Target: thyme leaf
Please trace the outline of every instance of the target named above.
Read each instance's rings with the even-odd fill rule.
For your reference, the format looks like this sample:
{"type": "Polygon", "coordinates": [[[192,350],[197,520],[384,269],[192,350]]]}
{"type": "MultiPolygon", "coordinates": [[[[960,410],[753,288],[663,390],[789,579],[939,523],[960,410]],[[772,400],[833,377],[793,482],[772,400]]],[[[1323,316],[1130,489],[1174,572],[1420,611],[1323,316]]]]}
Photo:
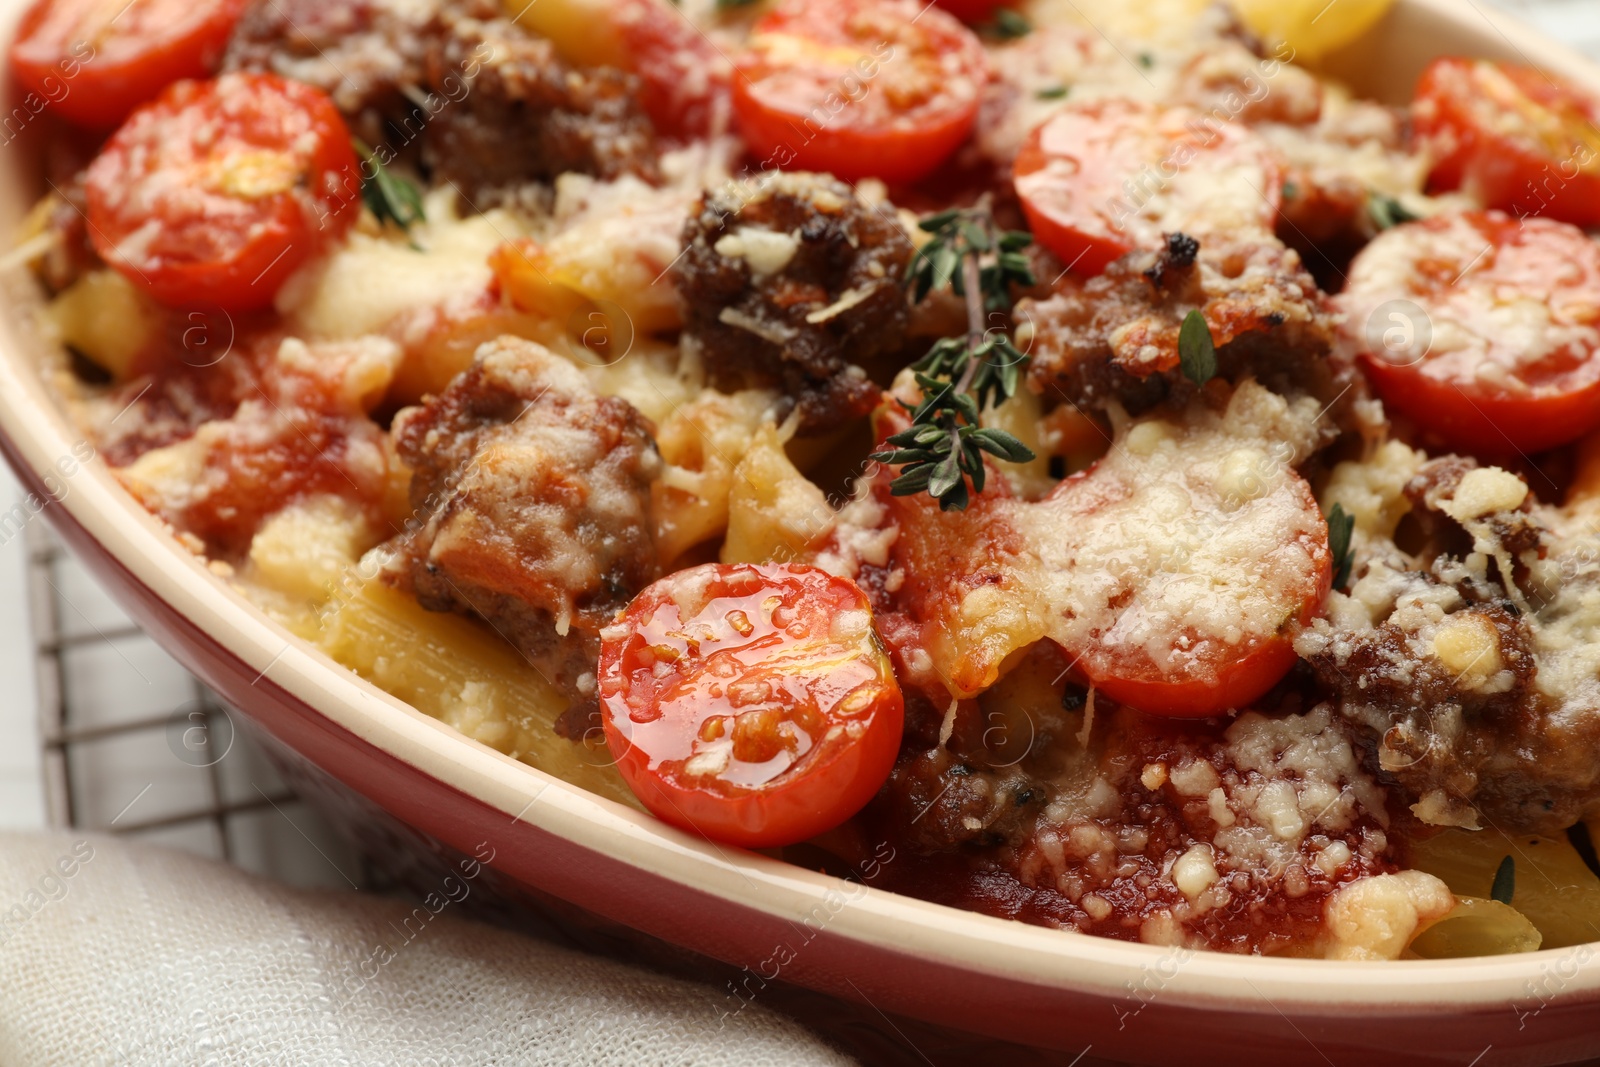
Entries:
{"type": "Polygon", "coordinates": [[[1197,308],[1187,314],[1181,325],[1179,335],[1179,354],[1182,373],[1198,386],[1202,386],[1216,374],[1217,366],[1214,342],[1208,325],[1204,317],[1197,308]]]}
{"type": "Polygon", "coordinates": [[[1023,37],[1032,32],[1032,25],[1023,15],[1008,7],[1001,7],[996,11],[989,28],[994,36],[1002,40],[1010,40],[1023,37]]]}
{"type": "Polygon", "coordinates": [[[1376,229],[1381,232],[1403,223],[1419,220],[1420,216],[1410,211],[1397,199],[1380,193],[1372,192],[1368,196],[1366,208],[1369,218],[1376,229]]]}
{"type": "Polygon", "coordinates": [[[1491,899],[1510,906],[1515,890],[1515,864],[1514,857],[1507,855],[1502,859],[1495,872],[1490,893],[1491,899]]]}
{"type": "Polygon", "coordinates": [[[1335,502],[1327,517],[1329,547],[1334,571],[1332,585],[1333,589],[1342,589],[1349,580],[1353,559],[1351,540],[1355,517],[1344,510],[1340,504],[1335,502]]]}

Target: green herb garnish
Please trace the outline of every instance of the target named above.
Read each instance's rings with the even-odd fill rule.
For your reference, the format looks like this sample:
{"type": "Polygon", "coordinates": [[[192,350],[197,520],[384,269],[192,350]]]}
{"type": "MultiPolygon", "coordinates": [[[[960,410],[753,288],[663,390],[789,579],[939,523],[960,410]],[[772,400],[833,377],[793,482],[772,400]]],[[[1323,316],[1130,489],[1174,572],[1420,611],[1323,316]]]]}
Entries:
{"type": "Polygon", "coordinates": [[[1036,94],[1036,97],[1041,100],[1051,100],[1062,99],[1068,96],[1071,87],[1064,85],[1057,85],[1039,89],[1036,94]]]}
{"type": "MultiPolygon", "coordinates": [[[[760,1],[758,0],[716,0],[715,5],[717,11],[728,11],[750,6],[760,1]]],[[[672,0],[676,4],[680,0],[672,0]]]]}
{"type": "Polygon", "coordinates": [[[1507,855],[1502,859],[1495,872],[1490,893],[1490,899],[1509,905],[1514,895],[1515,887],[1515,864],[1513,856],[1507,855]]]}
{"type": "Polygon", "coordinates": [[[1332,588],[1342,589],[1349,579],[1353,561],[1351,541],[1355,517],[1344,510],[1340,504],[1335,503],[1327,516],[1329,550],[1333,558],[1333,573],[1332,588]]]}
{"type": "Polygon", "coordinates": [[[363,201],[381,225],[392,222],[405,232],[417,222],[426,221],[421,194],[413,183],[390,172],[377,158],[373,150],[357,139],[352,139],[353,147],[364,162],[370,165],[371,175],[363,175],[361,190],[363,201]]]}
{"type": "Polygon", "coordinates": [[[1285,200],[1292,200],[1296,198],[1298,194],[1298,187],[1296,182],[1292,181],[1285,181],[1282,187],[1282,198],[1285,200]]]}
{"type": "Polygon", "coordinates": [[[1406,222],[1416,221],[1422,217],[1406,209],[1397,199],[1383,194],[1374,192],[1369,194],[1367,202],[1367,212],[1370,220],[1378,231],[1383,231],[1406,222]]]}
{"type": "Polygon", "coordinates": [[[1186,315],[1180,327],[1178,344],[1181,370],[1184,375],[1198,386],[1202,386],[1216,374],[1217,366],[1214,342],[1208,324],[1199,309],[1193,309],[1186,315]]]}
{"type": "Polygon", "coordinates": [[[1026,18],[1011,8],[1002,7],[996,11],[989,28],[993,35],[1003,40],[1015,39],[1028,35],[1033,28],[1026,18]]]}
{"type": "Polygon", "coordinates": [[[1142,51],[1137,54],[1137,59],[1139,66],[1146,70],[1152,69],[1156,61],[1153,53],[1146,51],[1142,51]]]}
{"type": "Polygon", "coordinates": [[[919,227],[932,236],[911,261],[906,272],[915,302],[946,286],[967,302],[968,330],[964,335],[939,339],[912,368],[923,398],[915,407],[901,402],[913,425],[887,439],[890,448],[870,456],[878,462],[905,465],[890,485],[893,495],[906,496],[926,492],[940,501],[941,510],[964,510],[972,493],[983,492],[986,476],[983,452],[1009,462],[1027,462],[1035,454],[1009,432],[981,426],[980,412],[1014,395],[1028,357],[1015,348],[1006,331],[988,327],[989,314],[1011,312],[1010,284],[1031,285],[1036,281],[1023,251],[1033,240],[1026,232],[998,231],[985,201],[975,208],[947,210],[920,220],[919,227]]]}

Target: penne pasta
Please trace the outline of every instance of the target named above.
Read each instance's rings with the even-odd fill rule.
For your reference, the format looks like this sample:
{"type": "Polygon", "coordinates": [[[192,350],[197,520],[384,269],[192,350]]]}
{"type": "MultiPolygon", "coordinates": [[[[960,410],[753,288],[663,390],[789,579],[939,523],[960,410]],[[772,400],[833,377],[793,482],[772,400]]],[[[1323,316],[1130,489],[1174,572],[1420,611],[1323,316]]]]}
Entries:
{"type": "Polygon", "coordinates": [[[413,600],[373,579],[364,583],[326,615],[318,644],[327,654],[391,694],[494,749],[603,796],[636,807],[637,803],[611,767],[611,757],[599,733],[578,743],[557,735],[552,724],[565,706],[565,700],[507,645],[482,625],[457,616],[426,611],[413,600]]]}
{"type": "Polygon", "coordinates": [[[1447,830],[1411,846],[1411,865],[1439,877],[1460,897],[1488,897],[1499,865],[1509,855],[1515,864],[1514,893],[1509,903],[1530,921],[1542,937],[1543,947],[1556,948],[1600,939],[1600,879],[1589,869],[1575,848],[1565,840],[1527,835],[1512,837],[1493,831],[1447,830]]]}
{"type": "Polygon", "coordinates": [[[1413,938],[1408,947],[1409,955],[1432,959],[1511,954],[1534,951],[1541,947],[1541,934],[1529,919],[1518,910],[1499,901],[1477,897],[1459,897],[1455,907],[1442,918],[1422,928],[1413,938]]]}

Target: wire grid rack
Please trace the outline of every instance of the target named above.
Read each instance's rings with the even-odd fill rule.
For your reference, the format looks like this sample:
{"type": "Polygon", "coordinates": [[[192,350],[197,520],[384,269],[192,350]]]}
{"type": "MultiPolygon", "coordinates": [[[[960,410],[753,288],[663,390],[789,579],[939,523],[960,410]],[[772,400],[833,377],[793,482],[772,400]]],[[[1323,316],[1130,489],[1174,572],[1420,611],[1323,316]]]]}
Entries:
{"type": "Polygon", "coordinates": [[[26,527],[28,603],[34,642],[45,809],[48,824],[124,835],[187,850],[298,886],[387,890],[391,886],[311,810],[293,795],[249,736],[235,728],[233,713],[120,610],[42,521],[26,527]]]}

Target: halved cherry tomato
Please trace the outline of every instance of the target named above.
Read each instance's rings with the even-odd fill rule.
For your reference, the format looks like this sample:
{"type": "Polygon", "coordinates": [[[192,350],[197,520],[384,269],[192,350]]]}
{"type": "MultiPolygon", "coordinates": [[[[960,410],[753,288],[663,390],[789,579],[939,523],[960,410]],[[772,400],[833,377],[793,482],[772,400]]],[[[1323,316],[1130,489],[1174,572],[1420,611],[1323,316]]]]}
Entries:
{"type": "Polygon", "coordinates": [[[1275,148],[1246,127],[1192,111],[1113,98],[1066,107],[1033,131],[1014,162],[1015,186],[1035,236],[1080,275],[1091,276],[1136,248],[1158,249],[1165,233],[1182,232],[1200,239],[1203,247],[1208,236],[1272,231],[1281,197],[1283,164],[1275,148]]]}
{"type": "Polygon", "coordinates": [[[358,214],[360,178],[347,127],[329,98],[312,87],[267,74],[229,74],[210,82],[181,81],[137,112],[110,139],[88,170],[86,182],[90,236],[103,259],[167,306],[216,306],[231,311],[267,307],[288,275],[348,228],[358,214]]]}
{"type": "MultiPolygon", "coordinates": [[[[1248,707],[1280,681],[1298,658],[1288,635],[1275,635],[1230,658],[1217,657],[1216,661],[1184,678],[1169,677],[1152,662],[1120,661],[1114,656],[1089,655],[1078,662],[1081,670],[1103,694],[1121,704],[1151,714],[1172,717],[1209,717],[1248,707]]],[[[1297,621],[1309,624],[1316,612],[1313,606],[1297,621]]]]}
{"type": "Polygon", "coordinates": [[[707,564],[673,574],[646,588],[604,632],[599,669],[600,701],[606,735],[621,774],[644,805],[660,819],[717,840],[749,847],[770,847],[798,842],[838,825],[859,810],[885,781],[898,751],[904,718],[902,694],[876,637],[867,596],[853,583],[808,566],[707,564]]]}
{"type": "Polygon", "coordinates": [[[1361,357],[1366,372],[1385,404],[1451,445],[1486,457],[1530,453],[1572,441],[1600,426],[1600,245],[1573,225],[1542,218],[1515,219],[1500,212],[1470,212],[1435,217],[1389,229],[1367,245],[1351,264],[1346,290],[1335,299],[1344,315],[1341,337],[1361,357]]]}
{"type": "Polygon", "coordinates": [[[733,101],[741,132],[752,152],[768,165],[830,172],[849,181],[873,175],[891,182],[911,182],[931,172],[965,140],[972,127],[989,68],[978,38],[952,16],[914,0],[788,0],[755,24],[733,80],[733,101]]]}
{"type": "Polygon", "coordinates": [[[24,14],[10,52],[11,65],[20,83],[45,99],[66,119],[101,131],[117,125],[138,105],[154,98],[166,86],[180,79],[205,77],[213,72],[248,0],[39,0],[24,14]]]}
{"type": "Polygon", "coordinates": [[[635,72],[643,83],[642,103],[657,129],[678,135],[705,137],[712,129],[720,104],[725,108],[732,68],[726,58],[688,19],[665,0],[614,0],[609,12],[625,49],[627,68],[635,72]]]}
{"type": "Polygon", "coordinates": [[[1513,64],[1461,58],[1436,59],[1420,78],[1411,109],[1417,139],[1435,159],[1428,186],[1434,191],[1463,190],[1486,206],[1523,216],[1540,215],[1587,227],[1600,225],[1600,99],[1546,71],[1513,64]]]}
{"type": "Polygon", "coordinates": [[[1122,432],[1111,452],[1091,468],[1062,482],[1047,500],[1033,506],[1034,540],[1048,568],[1043,581],[1061,583],[1051,600],[1069,606],[1049,632],[1089,682],[1108,697],[1145,713],[1198,718],[1247,707],[1273,687],[1296,662],[1292,641],[1297,627],[1311,622],[1327,597],[1333,573],[1327,526],[1308,482],[1292,467],[1295,445],[1271,439],[1273,406],[1284,404],[1252,383],[1237,390],[1223,418],[1196,404],[1180,424],[1152,418],[1122,432]]]}

